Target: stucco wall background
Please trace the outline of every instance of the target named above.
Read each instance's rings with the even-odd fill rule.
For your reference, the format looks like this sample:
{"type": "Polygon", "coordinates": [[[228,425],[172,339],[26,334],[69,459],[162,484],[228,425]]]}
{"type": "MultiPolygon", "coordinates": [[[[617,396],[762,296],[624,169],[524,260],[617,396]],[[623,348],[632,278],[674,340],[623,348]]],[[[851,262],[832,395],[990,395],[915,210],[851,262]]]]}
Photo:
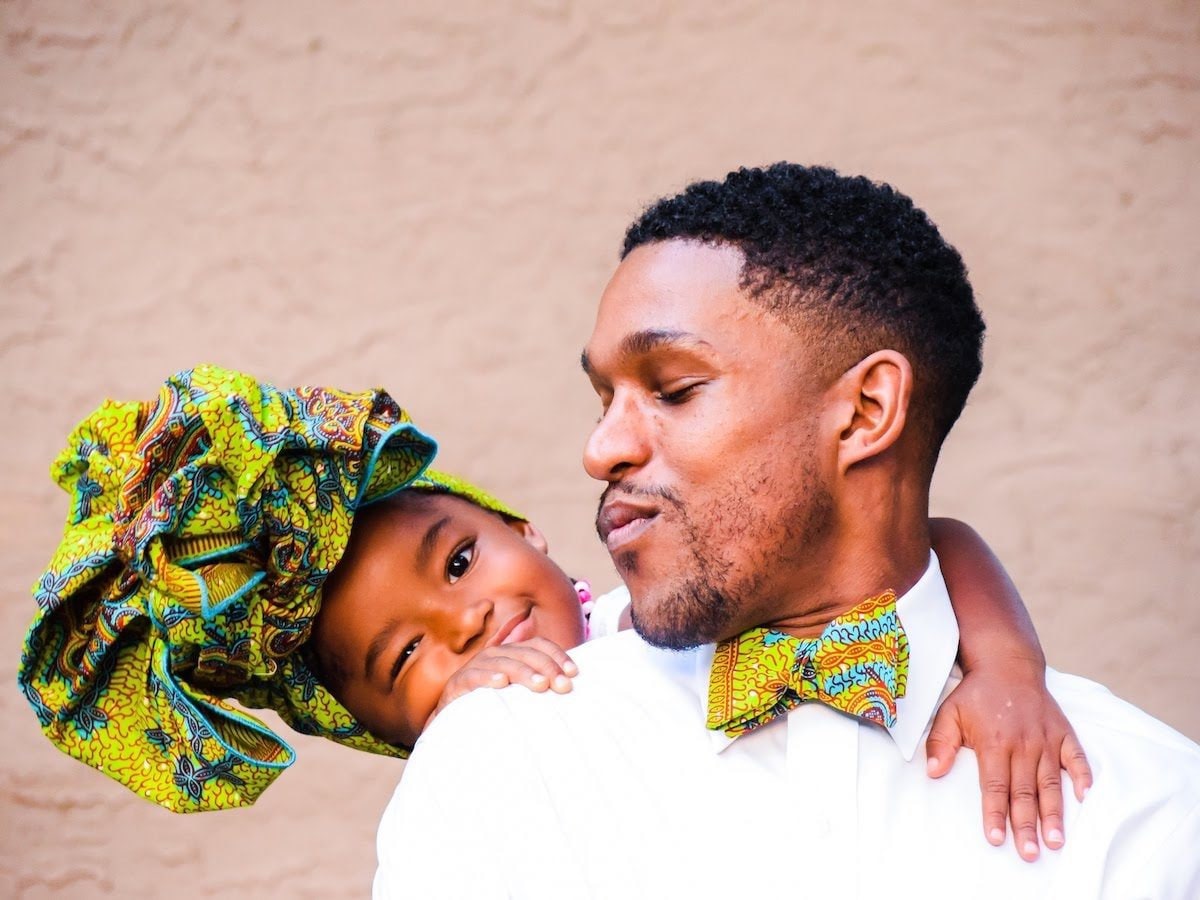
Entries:
{"type": "Polygon", "coordinates": [[[990,327],[984,378],[943,454],[933,510],[969,521],[990,540],[1024,593],[1053,664],[1102,681],[1195,739],[1200,737],[1200,685],[1193,644],[1200,639],[1200,405],[1196,398],[1200,261],[1200,7],[1188,0],[949,3],[567,2],[355,3],[235,2],[0,2],[0,373],[10,420],[0,494],[0,722],[0,896],[363,896],[373,874],[373,830],[400,766],[296,736],[299,761],[251,811],[173,818],[51,748],[13,686],[20,636],[33,609],[28,590],[56,541],[66,504],[45,473],[68,429],[102,399],[147,397],[165,374],[207,359],[283,382],[387,387],[442,444],[441,466],[470,475],[530,512],[567,569],[608,588],[617,581],[589,526],[597,490],[580,469],[579,452],[597,407],[576,363],[625,226],[645,203],[694,179],[781,158],[824,163],[890,181],[917,199],[964,254],[990,327]]]}

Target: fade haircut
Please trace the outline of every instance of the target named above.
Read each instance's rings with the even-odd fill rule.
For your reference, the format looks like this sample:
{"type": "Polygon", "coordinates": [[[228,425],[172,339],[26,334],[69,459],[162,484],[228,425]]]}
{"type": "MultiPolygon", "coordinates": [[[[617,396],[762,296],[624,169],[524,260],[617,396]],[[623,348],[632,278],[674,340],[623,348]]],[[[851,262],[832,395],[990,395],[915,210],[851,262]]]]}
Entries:
{"type": "Polygon", "coordinates": [[[915,382],[909,420],[925,434],[930,471],[946,435],[959,416],[982,368],[981,351],[985,327],[961,258],[924,213],[894,188],[862,177],[844,177],[832,169],[780,162],[765,168],[740,168],[722,180],[693,183],[677,195],[656,201],[627,229],[621,259],[641,245],[675,239],[737,247],[745,257],[740,285],[756,300],[807,337],[812,358],[821,360],[819,372],[831,380],[876,350],[888,348],[901,352],[913,366],[915,382]]]}

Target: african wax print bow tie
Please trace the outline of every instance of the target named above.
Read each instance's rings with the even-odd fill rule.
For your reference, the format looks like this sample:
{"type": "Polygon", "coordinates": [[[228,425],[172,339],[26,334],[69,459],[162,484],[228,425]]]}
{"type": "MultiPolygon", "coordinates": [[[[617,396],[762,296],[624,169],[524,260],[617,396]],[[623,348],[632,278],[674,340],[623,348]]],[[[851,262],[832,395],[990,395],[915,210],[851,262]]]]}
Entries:
{"type": "Polygon", "coordinates": [[[896,700],[905,694],[909,646],[896,612],[896,594],[891,590],[865,601],[831,622],[819,638],[800,638],[764,628],[756,628],[717,646],[710,674],[707,727],[735,737],[761,727],[805,701],[816,700],[844,712],[890,728],[896,719],[896,700]]]}

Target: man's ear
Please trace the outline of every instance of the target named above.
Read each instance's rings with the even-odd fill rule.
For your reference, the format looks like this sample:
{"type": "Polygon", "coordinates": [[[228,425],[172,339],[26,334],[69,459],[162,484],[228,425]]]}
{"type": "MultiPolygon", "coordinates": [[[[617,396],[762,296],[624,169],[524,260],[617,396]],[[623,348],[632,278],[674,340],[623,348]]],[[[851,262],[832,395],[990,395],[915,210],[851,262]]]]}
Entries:
{"type": "Polygon", "coordinates": [[[845,373],[839,381],[841,426],[838,448],[838,472],[843,474],[854,465],[882,454],[898,440],[905,427],[913,383],[912,366],[904,355],[894,350],[886,349],[870,354],[845,373]]]}
{"type": "Polygon", "coordinates": [[[543,553],[548,554],[548,545],[544,536],[534,524],[525,520],[513,519],[508,521],[509,527],[515,530],[531,545],[543,553]]]}

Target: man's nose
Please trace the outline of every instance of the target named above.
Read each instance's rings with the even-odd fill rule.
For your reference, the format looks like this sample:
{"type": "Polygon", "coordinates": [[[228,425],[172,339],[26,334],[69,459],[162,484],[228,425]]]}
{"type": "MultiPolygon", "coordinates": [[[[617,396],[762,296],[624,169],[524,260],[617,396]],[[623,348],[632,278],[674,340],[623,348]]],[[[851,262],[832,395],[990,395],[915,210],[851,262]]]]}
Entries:
{"type": "Polygon", "coordinates": [[[611,482],[619,478],[629,470],[645,465],[650,453],[645,416],[635,398],[627,394],[618,393],[590,435],[584,449],[584,467],[589,475],[598,480],[611,482]]]}

